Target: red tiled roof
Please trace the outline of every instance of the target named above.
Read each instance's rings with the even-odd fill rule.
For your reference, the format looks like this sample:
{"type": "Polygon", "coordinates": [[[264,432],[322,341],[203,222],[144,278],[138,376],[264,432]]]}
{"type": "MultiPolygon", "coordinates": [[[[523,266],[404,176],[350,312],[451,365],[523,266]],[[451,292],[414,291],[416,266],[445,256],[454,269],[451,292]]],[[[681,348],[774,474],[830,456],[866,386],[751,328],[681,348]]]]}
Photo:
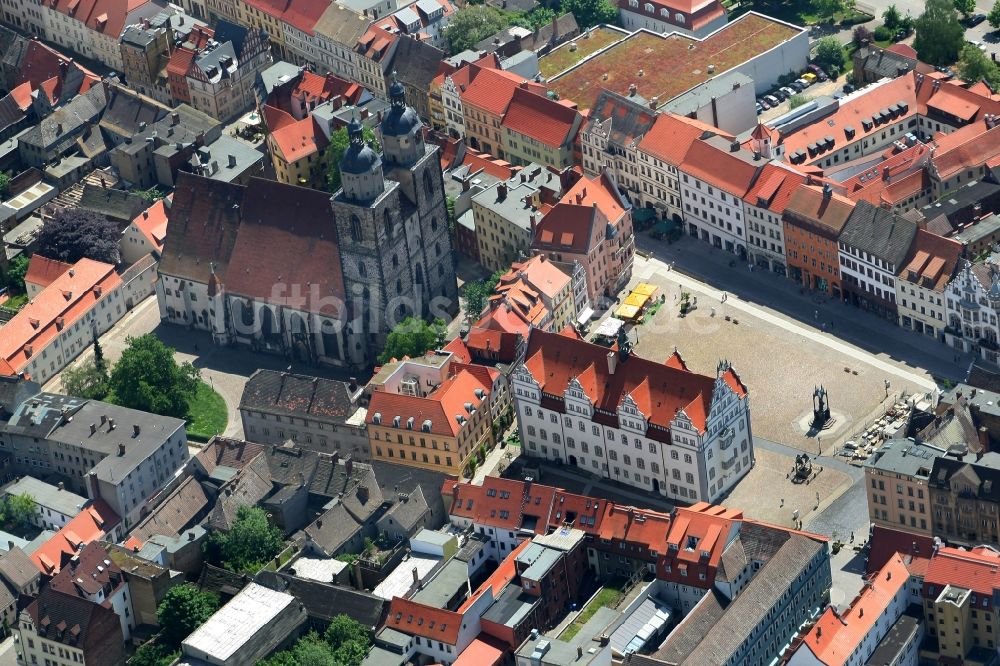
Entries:
{"type": "Polygon", "coordinates": [[[937,149],[931,159],[938,178],[943,181],[961,171],[980,167],[991,159],[1000,155],[1000,125],[991,127],[984,121],[980,121],[954,131],[951,135],[937,135],[934,139],[937,149]]]}
{"type": "MultiPolygon", "coordinates": [[[[616,416],[619,404],[630,394],[651,425],[667,429],[680,411],[684,411],[698,431],[705,431],[705,420],[715,388],[714,378],[675,368],[633,355],[619,360],[613,374],[609,369],[608,348],[533,328],[529,336],[524,366],[546,394],[561,397],[574,377],[597,409],[616,416]]],[[[743,397],[746,393],[733,375],[738,397],[743,397]]]]}
{"type": "MultiPolygon", "coordinates": [[[[289,0],[287,4],[287,8],[280,16],[281,20],[307,34],[312,35],[316,24],[330,5],[330,0],[289,0]]],[[[255,0],[248,0],[248,4],[254,4],[255,0]]]]}
{"type": "Polygon", "coordinates": [[[388,391],[375,391],[371,398],[366,418],[368,424],[379,424],[383,426],[392,426],[395,418],[399,417],[400,425],[394,427],[405,428],[410,423],[414,432],[422,432],[423,424],[430,420],[430,433],[456,437],[467,423],[471,414],[466,408],[466,404],[478,411],[492,389],[492,383],[485,383],[473,372],[463,370],[446,380],[432,393],[425,397],[404,395],[388,391]],[[484,393],[483,399],[476,395],[477,388],[484,393]],[[459,423],[458,416],[463,417],[463,422],[459,423]]]}
{"type": "Polygon", "coordinates": [[[472,357],[466,344],[459,336],[450,341],[441,350],[454,354],[454,359],[453,363],[460,363],[467,364],[472,362],[472,357]]]}
{"type": "Polygon", "coordinates": [[[702,140],[696,140],[690,146],[680,167],[682,171],[703,182],[713,185],[734,196],[742,198],[747,193],[764,162],[750,163],[731,152],[726,152],[713,145],[702,140]]]}
{"type": "Polygon", "coordinates": [[[848,609],[838,613],[831,607],[827,608],[804,638],[801,649],[806,648],[825,666],[839,666],[847,663],[858,647],[871,633],[899,592],[907,584],[909,573],[901,557],[897,554],[891,557],[873,579],[867,583],[848,609]]]}
{"type": "Polygon", "coordinates": [[[311,114],[301,120],[283,123],[276,129],[272,130],[270,135],[284,160],[290,164],[314,154],[323,152],[329,144],[327,137],[317,124],[311,114]]]}
{"type": "Polygon", "coordinates": [[[185,76],[188,72],[198,52],[182,46],[173,51],[167,65],[167,73],[174,74],[185,76]]]}
{"type": "Polygon", "coordinates": [[[918,229],[908,255],[903,265],[899,278],[942,293],[953,276],[957,263],[963,252],[963,245],[958,241],[940,236],[923,229],[918,229]]]}
{"type": "Polygon", "coordinates": [[[501,124],[511,130],[534,139],[547,146],[557,148],[565,145],[573,140],[573,132],[579,127],[580,115],[574,106],[569,106],[522,88],[515,88],[501,124]]]}
{"type": "Polygon", "coordinates": [[[494,599],[498,598],[508,584],[517,577],[516,564],[517,557],[532,544],[530,540],[524,540],[513,549],[494,571],[458,609],[457,613],[465,613],[487,589],[491,589],[494,599]]]}
{"type": "Polygon", "coordinates": [[[774,214],[781,215],[795,190],[806,181],[806,177],[789,165],[782,163],[770,162],[764,166],[757,180],[744,197],[749,205],[760,208],[765,208],[774,214]]]}
{"type": "Polygon", "coordinates": [[[101,499],[96,499],[34,552],[30,557],[43,574],[54,575],[77,553],[80,547],[102,538],[120,523],[120,517],[101,499]]]}
{"type": "Polygon", "coordinates": [[[338,246],[328,227],[329,206],[328,195],[320,191],[288,185],[253,177],[242,193],[242,218],[223,279],[228,290],[233,293],[300,310],[336,316],[336,301],[342,302],[345,297],[338,246]]]}
{"type": "Polygon", "coordinates": [[[508,71],[491,69],[481,69],[461,95],[463,105],[473,107],[496,116],[503,115],[511,101],[515,91],[521,83],[525,82],[524,77],[508,71]]]}
{"type": "Polygon", "coordinates": [[[911,59],[917,59],[917,51],[912,47],[903,43],[897,43],[885,48],[886,51],[898,54],[911,59]]]}
{"type": "Polygon", "coordinates": [[[508,313],[521,319],[527,327],[541,326],[543,321],[551,314],[542,302],[539,294],[528,284],[524,280],[515,276],[505,281],[501,280],[495,289],[495,293],[489,297],[489,304],[491,308],[505,307],[508,313]]]}
{"type": "Polygon", "coordinates": [[[56,11],[84,24],[90,29],[117,40],[123,31],[128,14],[151,0],[43,0],[43,4],[56,11]]]}
{"type": "Polygon", "coordinates": [[[491,358],[495,356],[497,360],[504,362],[513,362],[519,338],[523,337],[526,333],[502,330],[493,327],[495,322],[495,312],[490,312],[474,326],[470,330],[466,340],[466,347],[477,356],[484,358],[491,358]]]}
{"type": "Polygon", "coordinates": [[[866,570],[867,575],[876,574],[897,552],[903,557],[911,574],[923,576],[929,563],[933,552],[934,542],[933,538],[904,531],[891,529],[880,525],[874,525],[869,543],[869,549],[866,570]]]}
{"type": "Polygon", "coordinates": [[[382,58],[386,55],[388,47],[399,37],[373,24],[358,41],[359,52],[366,57],[377,62],[381,62],[382,58]]]}
{"type": "MultiPolygon", "coordinates": [[[[696,121],[669,113],[664,113],[657,116],[656,120],[651,128],[640,141],[638,146],[640,150],[674,166],[679,166],[693,143],[705,134],[706,130],[704,125],[696,121]]],[[[710,128],[713,133],[726,135],[721,131],[714,128],[710,128]]]]}
{"type": "Polygon", "coordinates": [[[132,224],[145,236],[147,240],[158,252],[162,252],[168,223],[165,200],[160,199],[134,219],[132,224]]]}
{"type": "Polygon", "coordinates": [[[500,283],[513,281],[519,276],[527,281],[532,287],[551,299],[556,298],[561,291],[570,283],[570,278],[543,255],[536,255],[523,262],[515,262],[508,273],[501,277],[500,283]]]}
{"type": "Polygon", "coordinates": [[[73,265],[60,261],[47,258],[38,254],[36,254],[31,257],[28,268],[23,281],[44,289],[71,268],[73,265]]]}
{"type": "Polygon", "coordinates": [[[453,646],[457,644],[463,618],[463,614],[428,606],[411,600],[395,597],[391,603],[385,625],[408,635],[420,636],[429,639],[442,642],[453,646]]]}
{"type": "Polygon", "coordinates": [[[4,360],[16,371],[23,369],[34,354],[41,354],[43,349],[66,327],[72,326],[103,298],[107,298],[110,293],[121,285],[121,280],[113,266],[85,258],[74,264],[72,271],[67,271],[54,280],[3,327],[3,334],[0,338],[0,359],[4,360]]]}
{"type": "Polygon", "coordinates": [[[840,150],[846,145],[863,139],[869,135],[883,132],[886,124],[880,120],[879,124],[870,123],[872,117],[902,101],[907,109],[889,121],[894,124],[918,113],[915,76],[912,71],[902,76],[887,82],[873,85],[869,90],[846,101],[832,114],[783,136],[786,157],[800,150],[807,155],[806,161],[811,161],[840,150]],[[813,144],[824,144],[827,137],[833,138],[833,147],[808,157],[808,147],[813,144]]]}
{"type": "Polygon", "coordinates": [[[832,193],[826,198],[821,187],[803,184],[797,187],[786,206],[784,219],[794,224],[803,219],[813,224],[827,228],[838,236],[854,208],[854,202],[836,193],[832,193]]]}
{"type": "Polygon", "coordinates": [[[515,173],[514,169],[506,162],[493,157],[487,153],[475,153],[467,149],[463,158],[462,165],[467,165],[472,173],[481,170],[485,173],[503,181],[509,180],[515,173]]]}
{"type": "Polygon", "coordinates": [[[100,82],[100,77],[81,65],[71,57],[63,54],[33,38],[28,44],[20,63],[20,70],[15,80],[19,84],[29,82],[32,89],[40,87],[42,83],[54,78],[57,82],[61,82],[63,74],[63,65],[70,62],[84,74],[84,82],[79,92],[85,92],[95,83],[100,82]]]}
{"type": "Polygon", "coordinates": [[[982,608],[992,609],[994,593],[1000,589],[1000,553],[990,548],[978,547],[968,551],[951,547],[940,547],[932,556],[924,578],[924,597],[935,598],[946,584],[967,589],[981,596],[982,608]]]}
{"type": "Polygon", "coordinates": [[[462,652],[454,662],[452,666],[494,666],[503,662],[506,648],[507,646],[499,647],[493,644],[488,640],[490,637],[484,635],[484,638],[478,638],[472,641],[462,652]]]}

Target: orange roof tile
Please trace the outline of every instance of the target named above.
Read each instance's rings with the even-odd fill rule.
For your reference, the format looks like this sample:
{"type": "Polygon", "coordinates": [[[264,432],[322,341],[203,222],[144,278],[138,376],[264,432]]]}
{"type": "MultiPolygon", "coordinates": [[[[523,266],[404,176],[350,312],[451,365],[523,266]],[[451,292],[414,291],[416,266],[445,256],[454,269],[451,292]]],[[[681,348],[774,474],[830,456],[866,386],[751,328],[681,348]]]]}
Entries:
{"type": "Polygon", "coordinates": [[[520,274],[532,287],[551,299],[556,298],[561,291],[570,283],[570,278],[543,255],[537,255],[525,261],[512,264],[511,271],[501,278],[501,283],[506,279],[511,280],[520,274]]]}
{"type": "Polygon", "coordinates": [[[511,101],[515,91],[521,83],[525,82],[524,77],[508,71],[491,69],[481,69],[478,74],[461,95],[463,105],[470,106],[496,116],[503,115],[511,101]]]}
{"type": "Polygon", "coordinates": [[[463,614],[428,606],[411,600],[395,597],[391,603],[385,625],[409,635],[419,636],[452,645],[456,645],[463,620],[463,614]]]}
{"type": "Polygon", "coordinates": [[[456,660],[454,661],[452,666],[494,666],[504,661],[505,650],[492,644],[488,640],[477,638],[465,648],[456,660]]]}
{"type": "Polygon", "coordinates": [[[24,82],[11,90],[10,94],[13,98],[15,102],[22,111],[26,111],[31,105],[31,96],[32,88],[30,82],[24,82]]]}
{"type": "Polygon", "coordinates": [[[882,132],[886,124],[880,117],[878,124],[872,123],[872,117],[879,115],[882,110],[888,110],[902,102],[906,108],[901,112],[897,111],[890,122],[894,123],[918,113],[916,91],[915,74],[911,72],[887,82],[875,84],[861,94],[843,101],[836,112],[784,135],[782,141],[789,160],[793,154],[800,151],[806,155],[805,160],[810,161],[823,157],[869,135],[882,132]],[[810,156],[808,150],[810,145],[825,145],[827,136],[833,139],[833,146],[810,156]]]}
{"type": "MultiPolygon", "coordinates": [[[[693,143],[708,131],[705,126],[696,121],[669,113],[659,114],[653,125],[641,140],[638,146],[640,150],[674,166],[679,166],[693,143]]],[[[714,128],[710,128],[713,133],[729,137],[730,136],[714,128]]]]}
{"type": "Polygon", "coordinates": [[[329,143],[327,137],[318,126],[313,116],[309,115],[301,120],[284,124],[271,132],[271,137],[286,162],[292,163],[317,153],[321,153],[329,143]]]}
{"type": "Polygon", "coordinates": [[[1000,125],[991,126],[984,121],[979,121],[958,129],[950,135],[936,135],[933,140],[937,148],[931,159],[937,178],[943,181],[961,171],[979,167],[1000,154],[1000,125]]]}
{"type": "Polygon", "coordinates": [[[101,298],[105,298],[122,283],[112,265],[82,258],[75,265],[52,282],[3,327],[4,335],[0,337],[0,356],[16,371],[23,369],[32,355],[41,352],[66,327],[71,326],[93,308],[101,298]]]}
{"type": "Polygon", "coordinates": [[[136,228],[158,252],[162,252],[168,221],[165,200],[161,199],[137,216],[132,223],[136,228]]]}
{"type": "Polygon", "coordinates": [[[532,544],[530,540],[524,540],[513,549],[494,571],[458,609],[457,613],[465,613],[487,589],[491,589],[494,599],[498,598],[508,584],[517,577],[516,564],[517,557],[532,544]]]}
{"type": "Polygon", "coordinates": [[[76,554],[81,546],[97,540],[109,533],[120,523],[120,517],[101,499],[96,499],[88,506],[44,543],[31,555],[31,559],[43,574],[54,575],[76,554]]]}
{"type": "Polygon", "coordinates": [[[736,153],[720,150],[717,146],[702,140],[696,140],[690,146],[680,167],[682,171],[703,182],[713,185],[726,192],[740,198],[745,196],[765,162],[761,161],[752,163],[740,158],[736,153]]]}
{"type": "Polygon", "coordinates": [[[909,573],[901,557],[897,554],[891,558],[873,579],[869,581],[848,609],[837,614],[831,606],[827,608],[804,638],[803,646],[807,648],[826,666],[837,666],[846,664],[856,649],[871,633],[899,592],[907,584],[909,573]]]}
{"type": "Polygon", "coordinates": [[[783,163],[771,162],[764,166],[757,180],[744,197],[745,201],[752,206],[760,208],[765,208],[774,214],[781,215],[795,190],[806,181],[806,177],[789,165],[783,163]]]}
{"type": "Polygon", "coordinates": [[[371,398],[366,419],[367,424],[378,423],[384,427],[392,426],[395,418],[399,417],[399,428],[408,428],[421,433],[425,422],[429,421],[429,432],[440,435],[457,436],[471,415],[466,406],[479,410],[492,388],[492,384],[485,384],[472,372],[464,370],[444,381],[433,393],[425,397],[412,396],[386,391],[376,391],[371,398]],[[477,394],[477,389],[484,395],[481,399],[477,394]],[[465,419],[461,423],[458,417],[465,419]]]}
{"type": "Polygon", "coordinates": [[[924,578],[925,595],[935,597],[946,584],[964,588],[982,596],[983,608],[992,609],[994,591],[1000,589],[1000,553],[990,548],[979,547],[968,551],[951,547],[941,547],[932,556],[924,578]]]}
{"type": "Polygon", "coordinates": [[[963,245],[958,241],[940,236],[923,229],[918,229],[900,274],[899,278],[942,293],[953,276],[957,263],[963,252],[963,245]]]}
{"type": "Polygon", "coordinates": [[[793,193],[785,209],[784,219],[795,224],[802,220],[825,228],[838,235],[846,223],[854,208],[854,202],[841,195],[832,193],[826,198],[821,187],[803,184],[797,187],[793,193]]]}
{"type": "Polygon", "coordinates": [[[549,147],[559,148],[572,141],[575,130],[579,128],[581,117],[575,106],[569,106],[522,88],[516,88],[514,92],[502,121],[502,125],[511,130],[536,140],[549,147]]]}
{"type": "Polygon", "coordinates": [[[46,287],[71,268],[73,265],[60,261],[47,258],[38,254],[36,254],[31,257],[24,281],[42,288],[46,287]]]}

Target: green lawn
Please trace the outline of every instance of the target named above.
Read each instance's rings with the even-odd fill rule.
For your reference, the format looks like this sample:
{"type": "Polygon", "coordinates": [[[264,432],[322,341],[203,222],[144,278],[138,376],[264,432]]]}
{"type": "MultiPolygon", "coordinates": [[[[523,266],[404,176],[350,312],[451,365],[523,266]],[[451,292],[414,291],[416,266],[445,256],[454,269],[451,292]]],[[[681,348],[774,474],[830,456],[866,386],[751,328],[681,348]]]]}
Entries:
{"type": "Polygon", "coordinates": [[[27,294],[18,294],[8,299],[2,306],[13,311],[17,311],[26,305],[29,300],[27,294]]]}
{"type": "Polygon", "coordinates": [[[198,441],[208,441],[212,436],[223,433],[226,429],[228,418],[228,411],[224,400],[220,394],[203,381],[199,381],[197,390],[189,404],[189,410],[187,432],[188,438],[198,441]]]}
{"type": "Polygon", "coordinates": [[[564,631],[558,638],[563,641],[569,641],[574,637],[597,611],[601,607],[614,607],[619,601],[622,594],[621,590],[614,584],[609,584],[604,586],[582,610],[577,617],[564,631]]]}

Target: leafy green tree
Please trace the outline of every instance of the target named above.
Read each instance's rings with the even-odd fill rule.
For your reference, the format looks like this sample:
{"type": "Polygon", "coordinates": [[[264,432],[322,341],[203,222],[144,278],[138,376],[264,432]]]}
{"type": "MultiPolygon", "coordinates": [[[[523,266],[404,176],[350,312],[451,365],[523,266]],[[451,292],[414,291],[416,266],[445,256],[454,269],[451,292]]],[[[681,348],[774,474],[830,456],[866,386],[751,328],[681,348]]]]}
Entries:
{"type": "Polygon", "coordinates": [[[174,662],[180,655],[180,651],[169,647],[160,642],[147,642],[138,648],[133,656],[128,662],[129,666],[168,666],[174,662]]]}
{"type": "Polygon", "coordinates": [[[968,43],[962,50],[958,66],[961,78],[969,82],[985,81],[995,89],[1000,83],[1000,67],[980,49],[968,43]]]}
{"type": "Polygon", "coordinates": [[[360,642],[364,645],[369,645],[371,641],[370,631],[358,622],[346,614],[340,614],[333,619],[324,634],[324,638],[334,649],[349,641],[356,641],[360,642]]]}
{"type": "Polygon", "coordinates": [[[510,18],[510,24],[534,30],[550,24],[556,17],[555,11],[543,5],[541,5],[530,11],[513,14],[510,18]]]}
{"type": "Polygon", "coordinates": [[[0,171],[0,195],[6,195],[8,191],[11,177],[7,172],[0,171]]]}
{"type": "Polygon", "coordinates": [[[975,0],[953,0],[954,9],[967,17],[976,11],[976,4],[975,0]]]}
{"type": "Polygon", "coordinates": [[[257,507],[242,506],[238,509],[237,518],[229,533],[216,532],[210,541],[214,543],[221,564],[231,571],[253,573],[257,571],[273,558],[282,550],[283,540],[281,531],[269,523],[265,511],[257,507]]]}
{"type": "Polygon", "coordinates": [[[104,353],[96,332],[94,332],[93,339],[93,345],[94,363],[97,368],[103,371],[106,370],[104,353]]]}
{"type": "Polygon", "coordinates": [[[1000,28],[1000,0],[996,0],[989,13],[988,14],[987,19],[990,25],[995,29],[1000,28]]]}
{"type": "Polygon", "coordinates": [[[94,400],[104,400],[108,395],[108,376],[105,370],[99,368],[94,360],[88,360],[78,367],[65,369],[60,378],[64,393],[71,396],[94,400]]]}
{"type": "Polygon", "coordinates": [[[400,359],[404,356],[417,357],[443,344],[447,328],[445,321],[441,319],[437,319],[430,324],[420,318],[408,317],[393,328],[387,337],[386,345],[382,353],[378,358],[380,363],[385,363],[394,358],[400,359]]]}
{"type": "Polygon", "coordinates": [[[22,294],[25,290],[25,285],[24,281],[29,265],[29,258],[22,253],[12,260],[8,266],[5,277],[5,284],[12,290],[22,294]]]}
{"type": "Polygon", "coordinates": [[[209,618],[219,607],[219,600],[216,595],[198,589],[195,585],[189,583],[173,587],[166,593],[157,610],[157,616],[161,629],[161,636],[166,647],[173,648],[179,647],[182,641],[209,618]]]}
{"type": "Polygon", "coordinates": [[[845,8],[843,0],[812,0],[811,5],[814,11],[820,18],[830,20],[834,18],[838,12],[842,12],[845,8]]]}
{"type": "Polygon", "coordinates": [[[463,285],[462,295],[465,300],[465,310],[468,316],[474,321],[478,320],[484,310],[487,306],[489,297],[494,291],[504,271],[497,271],[489,278],[485,280],[471,281],[463,285]]]}
{"type": "Polygon", "coordinates": [[[135,409],[184,419],[188,411],[188,402],[196,391],[200,374],[197,368],[188,363],[177,364],[174,358],[174,350],[164,344],[152,334],[146,334],[137,338],[127,338],[128,345],[110,373],[108,387],[117,404],[135,409]]]}
{"type": "Polygon", "coordinates": [[[146,200],[149,204],[153,204],[166,196],[157,186],[153,186],[147,189],[133,189],[132,192],[146,200]]]}
{"type": "MultiPolygon", "coordinates": [[[[327,162],[327,191],[333,193],[340,189],[341,183],[340,163],[350,144],[350,141],[346,126],[330,134],[330,141],[325,158],[327,162]]],[[[365,125],[362,134],[365,143],[375,151],[381,154],[381,147],[373,130],[365,125]]]]}
{"type": "Polygon", "coordinates": [[[964,30],[958,19],[954,5],[946,0],[926,0],[924,13],[915,21],[916,35],[913,45],[918,54],[919,59],[933,65],[950,65],[958,59],[964,44],[964,30]]]}
{"type": "Polygon", "coordinates": [[[901,26],[902,18],[897,7],[893,4],[888,7],[883,13],[882,16],[884,25],[891,30],[896,31],[901,26]]]}
{"type": "Polygon", "coordinates": [[[615,25],[618,21],[618,10],[616,6],[607,0],[562,0],[560,8],[562,14],[573,13],[578,24],[582,30],[601,24],[615,25]]]}
{"type": "Polygon", "coordinates": [[[508,25],[508,18],[497,9],[484,5],[467,6],[457,11],[444,31],[444,36],[451,55],[472,48],[478,43],[496,33],[508,25]]]}
{"type": "Polygon", "coordinates": [[[37,511],[37,505],[33,498],[27,493],[23,493],[18,495],[8,495],[4,501],[4,515],[7,522],[22,527],[30,524],[31,520],[35,515],[37,511]]]}
{"type": "Polygon", "coordinates": [[[844,52],[837,38],[832,36],[828,36],[817,41],[816,48],[815,63],[825,70],[831,77],[835,77],[844,67],[845,59],[844,52]]]}
{"type": "Polygon", "coordinates": [[[334,661],[338,666],[359,666],[364,660],[369,650],[369,647],[356,640],[352,640],[343,643],[333,651],[334,661]]]}

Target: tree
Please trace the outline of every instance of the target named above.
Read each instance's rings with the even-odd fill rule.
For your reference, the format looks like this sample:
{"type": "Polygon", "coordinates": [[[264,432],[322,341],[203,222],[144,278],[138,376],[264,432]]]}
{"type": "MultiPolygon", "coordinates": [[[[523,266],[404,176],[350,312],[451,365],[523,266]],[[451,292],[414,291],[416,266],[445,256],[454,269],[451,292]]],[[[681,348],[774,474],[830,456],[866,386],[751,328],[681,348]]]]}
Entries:
{"type": "Polygon", "coordinates": [[[108,395],[108,377],[106,371],[97,365],[94,360],[88,360],[78,367],[65,369],[60,378],[64,393],[71,396],[93,400],[104,400],[108,395]]]}
{"type": "Polygon", "coordinates": [[[369,645],[371,641],[370,633],[368,629],[346,614],[341,614],[334,617],[324,634],[324,639],[335,649],[349,641],[358,641],[365,645],[369,645]]]}
{"type": "Polygon", "coordinates": [[[854,28],[852,35],[852,40],[855,46],[860,47],[867,42],[870,44],[874,39],[873,32],[863,25],[859,25],[854,28]]]}
{"type": "Polygon", "coordinates": [[[216,532],[206,547],[206,556],[216,553],[220,563],[229,570],[239,572],[255,573],[282,550],[283,542],[281,531],[269,523],[266,512],[262,509],[250,506],[240,506],[238,511],[236,520],[228,533],[216,532]]]}
{"type": "Polygon", "coordinates": [[[812,0],[811,5],[814,11],[823,19],[833,19],[837,13],[845,9],[843,0],[812,0]]]}
{"type": "Polygon", "coordinates": [[[836,37],[831,36],[822,38],[817,42],[816,47],[815,63],[825,70],[831,77],[835,77],[843,68],[845,62],[845,58],[843,50],[836,37]]]}
{"type": "Polygon", "coordinates": [[[901,27],[902,18],[896,6],[892,4],[882,14],[883,22],[884,26],[895,32],[901,27]]]}
{"type": "Polygon", "coordinates": [[[171,588],[166,594],[157,609],[157,616],[161,629],[161,635],[166,647],[173,649],[179,647],[182,641],[209,618],[219,607],[218,597],[212,593],[199,590],[195,585],[189,583],[171,588]]]}
{"type": "Polygon", "coordinates": [[[476,44],[503,29],[507,24],[507,17],[498,10],[492,7],[484,5],[469,5],[457,11],[444,31],[444,35],[451,55],[473,48],[476,44]]]}
{"type": "Polygon", "coordinates": [[[442,344],[447,330],[446,323],[441,319],[436,319],[431,325],[421,319],[413,317],[408,317],[393,328],[387,337],[385,348],[379,357],[379,362],[385,363],[394,358],[413,357],[419,356],[442,344]]]}
{"type": "Polygon", "coordinates": [[[488,303],[488,298],[494,291],[504,271],[498,271],[489,278],[485,280],[471,281],[463,285],[462,295],[465,300],[465,309],[467,316],[474,321],[478,320],[488,303]]]}
{"type": "Polygon", "coordinates": [[[562,14],[569,13],[573,14],[581,30],[600,24],[618,24],[618,11],[616,6],[607,0],[563,0],[560,9],[562,14]]]}
{"type": "Polygon", "coordinates": [[[8,191],[11,179],[10,174],[6,172],[0,171],[0,195],[6,195],[8,191]]]}
{"type": "Polygon", "coordinates": [[[528,12],[522,12],[511,15],[510,20],[510,24],[533,30],[538,29],[551,23],[556,17],[555,11],[543,5],[541,5],[528,12]]]}
{"type": "Polygon", "coordinates": [[[926,0],[924,13],[915,21],[916,35],[913,45],[920,60],[933,65],[950,65],[958,59],[964,44],[964,30],[959,22],[954,6],[947,0],[926,0]]]}
{"type": "MultiPolygon", "coordinates": [[[[327,164],[327,191],[333,193],[340,189],[341,183],[340,163],[350,144],[350,141],[346,126],[330,134],[330,141],[326,156],[327,164]]],[[[365,143],[375,151],[381,154],[381,148],[373,130],[365,125],[362,134],[365,143]]]]}
{"type": "Polygon", "coordinates": [[[188,414],[188,402],[196,393],[200,372],[188,362],[178,365],[174,359],[174,350],[164,344],[152,334],[146,334],[137,338],[128,338],[126,348],[111,372],[108,383],[109,392],[113,393],[115,402],[123,406],[162,415],[183,418],[188,414]]]}
{"type": "Polygon", "coordinates": [[[155,203],[164,197],[164,193],[156,186],[153,186],[145,190],[137,189],[133,189],[132,192],[146,200],[150,204],[155,203]]]}
{"type": "Polygon", "coordinates": [[[23,253],[12,260],[8,266],[5,277],[5,283],[7,287],[22,294],[25,290],[25,285],[24,281],[29,265],[29,258],[23,253]]]}
{"type": "Polygon", "coordinates": [[[72,264],[85,257],[94,260],[113,264],[117,264],[119,260],[118,244],[120,233],[116,224],[93,212],[80,209],[63,209],[58,210],[53,218],[44,223],[38,235],[36,253],[48,258],[72,264]]]}
{"type": "Polygon", "coordinates": [[[987,17],[989,24],[995,29],[1000,28],[1000,0],[996,0],[987,17]]]}
{"type": "Polygon", "coordinates": [[[174,662],[180,655],[179,650],[172,649],[160,642],[147,642],[138,648],[133,656],[128,662],[129,666],[168,666],[174,662]]]}
{"type": "Polygon", "coordinates": [[[100,344],[99,339],[95,330],[93,337],[93,345],[94,363],[97,368],[103,371],[105,370],[105,359],[102,346],[100,344]]]}
{"type": "Polygon", "coordinates": [[[359,666],[364,660],[370,647],[355,640],[351,640],[344,643],[334,650],[333,654],[335,663],[339,666],[359,666]]]}
{"type": "Polygon", "coordinates": [[[967,17],[976,11],[976,4],[975,0],[953,0],[954,9],[967,17]]]}
{"type": "Polygon", "coordinates": [[[12,524],[22,527],[30,524],[31,520],[35,515],[37,511],[37,505],[33,498],[27,493],[23,493],[18,495],[8,495],[4,501],[4,514],[6,522],[12,524]]]}
{"type": "Polygon", "coordinates": [[[982,50],[968,43],[962,50],[958,66],[961,78],[969,82],[985,81],[995,90],[1000,83],[1000,68],[982,50]]]}

